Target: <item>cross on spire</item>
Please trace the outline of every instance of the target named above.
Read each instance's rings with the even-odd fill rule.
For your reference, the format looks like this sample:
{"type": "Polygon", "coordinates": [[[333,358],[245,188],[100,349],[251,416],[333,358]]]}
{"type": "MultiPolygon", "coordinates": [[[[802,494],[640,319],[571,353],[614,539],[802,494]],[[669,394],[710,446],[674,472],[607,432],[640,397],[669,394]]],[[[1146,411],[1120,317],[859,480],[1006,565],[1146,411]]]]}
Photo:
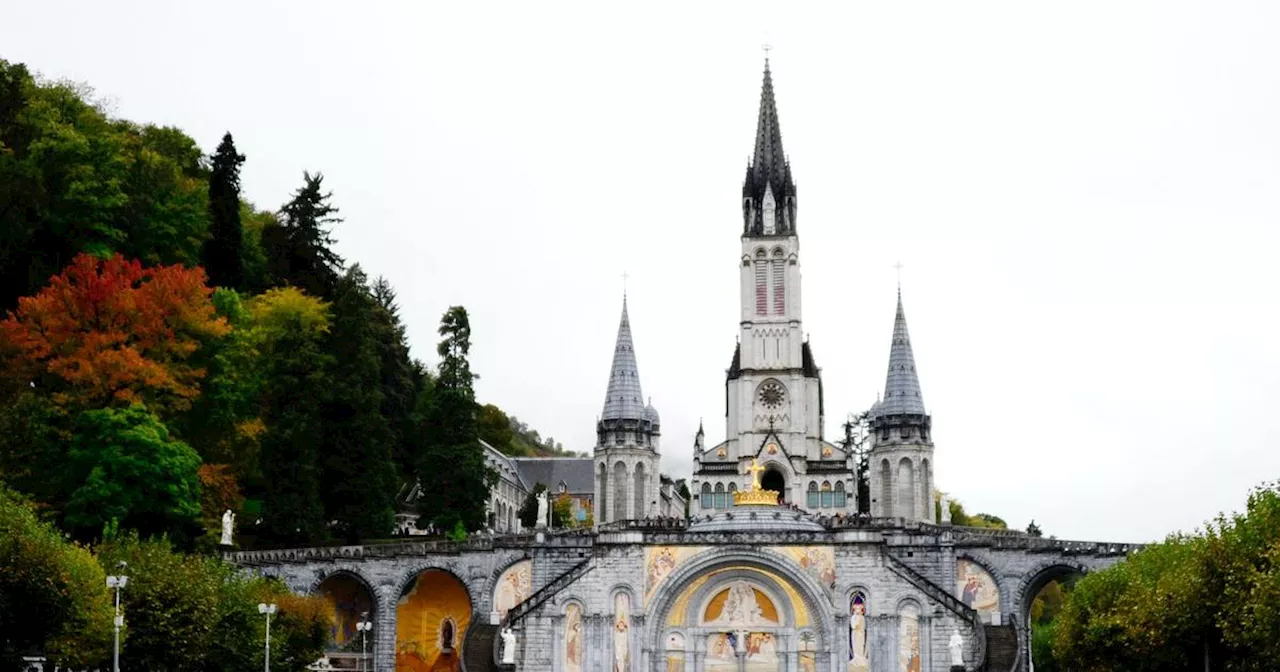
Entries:
{"type": "Polygon", "coordinates": [[[630,276],[624,269],[624,271],[621,276],[623,281],[624,298],[626,297],[627,291],[627,282],[630,276]]]}
{"type": "Polygon", "coordinates": [[[901,282],[902,276],[901,272],[903,265],[901,261],[897,261],[894,266],[897,274],[897,282],[898,292],[901,296],[901,282]]]}

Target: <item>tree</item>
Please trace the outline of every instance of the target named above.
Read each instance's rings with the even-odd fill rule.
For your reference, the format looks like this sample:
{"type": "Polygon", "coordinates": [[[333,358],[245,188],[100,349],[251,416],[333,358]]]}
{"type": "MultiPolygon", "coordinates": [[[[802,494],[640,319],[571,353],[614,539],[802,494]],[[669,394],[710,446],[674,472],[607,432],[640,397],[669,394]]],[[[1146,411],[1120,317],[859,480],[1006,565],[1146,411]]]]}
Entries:
{"type": "Polygon", "coordinates": [[[204,246],[202,260],[212,285],[239,290],[245,288],[243,249],[243,230],[241,220],[240,181],[240,168],[246,157],[237,151],[231,134],[227,132],[223,137],[214,154],[210,157],[212,166],[209,182],[209,193],[210,235],[204,246]]]}
{"type": "Polygon", "coordinates": [[[455,305],[444,314],[439,331],[442,338],[437,349],[441,361],[438,375],[424,415],[425,422],[418,435],[426,438],[417,463],[417,477],[424,491],[432,494],[418,500],[420,525],[432,525],[438,529],[451,529],[460,519],[468,530],[482,529],[485,524],[485,508],[490,488],[498,476],[486,465],[479,440],[473,385],[476,376],[471,372],[468,360],[471,330],[466,309],[455,305]]]}
{"type": "Polygon", "coordinates": [[[264,431],[261,441],[261,466],[264,486],[261,534],[268,539],[283,541],[304,541],[322,538],[325,532],[323,507],[320,495],[320,465],[319,448],[324,442],[323,407],[333,386],[330,375],[333,360],[322,348],[329,329],[328,305],[293,288],[272,290],[253,299],[248,306],[256,328],[261,330],[261,347],[266,365],[262,402],[264,431]]]}
{"type": "Polygon", "coordinates": [[[536,527],[538,511],[538,495],[547,490],[547,486],[539,481],[527,495],[518,512],[518,516],[522,526],[525,529],[532,529],[536,527]]]}
{"type": "Polygon", "coordinates": [[[291,201],[283,206],[279,214],[280,222],[263,228],[262,239],[268,262],[268,272],[274,285],[293,285],[316,297],[331,300],[344,262],[332,249],[333,242],[330,227],[343,221],[335,215],[339,211],[329,203],[332,192],[322,192],[323,175],[304,173],[304,186],[298,189],[291,201]]]}
{"type": "Polygon", "coordinates": [[[393,498],[396,486],[391,444],[395,436],[387,417],[383,415],[382,369],[383,355],[379,331],[382,310],[369,291],[365,274],[357,264],[346,273],[337,286],[332,310],[333,320],[326,347],[334,362],[332,391],[324,406],[326,422],[322,460],[322,498],[325,504],[325,520],[336,522],[339,531],[350,541],[388,536],[394,526],[393,498]]]}
{"type": "Polygon", "coordinates": [[[513,455],[513,444],[515,437],[515,433],[512,428],[510,418],[499,408],[492,404],[486,404],[479,409],[477,420],[477,425],[480,438],[504,454],[513,455]]]}
{"type": "Polygon", "coordinates": [[[123,529],[136,529],[144,535],[170,534],[176,538],[189,539],[198,535],[201,506],[199,476],[200,458],[189,446],[172,438],[165,426],[141,404],[122,409],[110,408],[84,412],[79,417],[66,471],[71,485],[65,519],[67,527],[85,540],[101,532],[106,524],[118,524],[123,529]]]}
{"type": "Polygon", "coordinates": [[[113,571],[119,562],[126,561],[130,578],[127,589],[121,593],[129,636],[120,655],[138,669],[199,672],[219,670],[252,670],[261,667],[263,621],[255,606],[262,601],[276,603],[280,610],[272,620],[272,664],[282,669],[300,670],[322,654],[331,624],[323,598],[293,596],[277,582],[241,574],[237,568],[212,557],[176,553],[165,540],[142,541],[130,534],[104,543],[99,552],[99,563],[113,571]]]}
{"type": "Polygon", "coordinates": [[[82,251],[108,257],[113,252],[151,264],[198,265],[200,248],[208,231],[207,176],[196,142],[178,130],[111,119],[92,99],[91,88],[73,83],[36,81],[23,65],[0,61],[0,311],[14,308],[19,297],[32,295],[82,251]]]}
{"type": "Polygon", "coordinates": [[[10,490],[0,487],[0,567],[4,568],[0,573],[0,667],[7,669],[25,669],[16,658],[21,655],[40,653],[70,669],[90,668],[109,657],[112,636],[112,601],[105,585],[105,573],[87,549],[65,540],[61,532],[49,523],[40,521],[31,506],[10,490]]]}
{"type": "Polygon", "coordinates": [[[414,412],[422,384],[422,375],[411,358],[405,328],[401,321],[394,291],[386,279],[379,277],[372,286],[372,294],[376,307],[371,325],[379,351],[382,401],[381,412],[388,423],[391,434],[391,454],[399,474],[407,476],[413,474],[412,437],[415,431],[414,412]]]}
{"type": "Polygon", "coordinates": [[[189,408],[206,371],[191,361],[203,343],[223,336],[230,330],[225,320],[216,315],[202,270],[173,266],[144,267],[137,261],[127,262],[118,254],[104,261],[83,253],[36,295],[20,299],[18,307],[0,326],[0,339],[8,351],[6,372],[24,384],[29,381],[63,405],[74,409],[97,408],[109,404],[127,405],[141,400],[162,417],[189,408]]]}

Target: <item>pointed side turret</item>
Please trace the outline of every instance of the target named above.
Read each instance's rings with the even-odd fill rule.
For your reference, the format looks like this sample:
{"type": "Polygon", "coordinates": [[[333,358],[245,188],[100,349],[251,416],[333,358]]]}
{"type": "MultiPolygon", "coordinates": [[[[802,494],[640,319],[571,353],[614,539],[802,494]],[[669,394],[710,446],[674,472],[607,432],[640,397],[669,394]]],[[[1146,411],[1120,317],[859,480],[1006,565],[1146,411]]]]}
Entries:
{"type": "Polygon", "coordinates": [[[640,383],[628,313],[626,297],[624,296],[622,310],[605,402],[601,416],[602,420],[646,420],[645,404],[640,383]]]}
{"type": "Polygon", "coordinates": [[[872,407],[871,422],[873,442],[869,455],[871,514],[877,517],[892,517],[930,523],[934,522],[931,420],[924,405],[901,295],[899,290],[884,396],[872,407]]]}
{"type": "Polygon", "coordinates": [[[795,231],[796,211],[796,190],[791,174],[790,166],[784,151],[770,67],[766,59],[758,117],[757,133],[752,159],[747,168],[743,186],[744,235],[751,236],[793,235],[795,231]]]}
{"type": "Polygon", "coordinates": [[[900,291],[899,292],[889,362],[883,400],[877,406],[876,415],[911,415],[922,416],[926,415],[900,291]]]}

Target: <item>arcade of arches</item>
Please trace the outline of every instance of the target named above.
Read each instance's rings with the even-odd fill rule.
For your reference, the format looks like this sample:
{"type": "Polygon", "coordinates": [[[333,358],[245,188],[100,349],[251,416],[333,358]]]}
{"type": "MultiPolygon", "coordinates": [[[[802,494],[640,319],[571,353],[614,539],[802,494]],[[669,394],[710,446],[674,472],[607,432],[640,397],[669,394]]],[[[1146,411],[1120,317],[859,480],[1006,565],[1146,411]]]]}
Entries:
{"type": "Polygon", "coordinates": [[[471,599],[465,586],[450,573],[439,570],[425,570],[406,585],[397,605],[395,671],[400,672],[458,672],[461,668],[461,645],[472,616],[471,599]]]}

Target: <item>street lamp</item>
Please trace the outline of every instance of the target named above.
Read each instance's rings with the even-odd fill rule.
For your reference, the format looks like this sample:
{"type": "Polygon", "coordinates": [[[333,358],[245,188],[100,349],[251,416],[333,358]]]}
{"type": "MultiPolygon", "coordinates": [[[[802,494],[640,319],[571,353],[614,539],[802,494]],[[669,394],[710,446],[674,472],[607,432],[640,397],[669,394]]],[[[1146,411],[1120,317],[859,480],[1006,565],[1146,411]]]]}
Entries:
{"type": "Polygon", "coordinates": [[[120,574],[106,577],[106,586],[115,590],[114,633],[113,660],[113,672],[119,672],[119,645],[120,631],[123,624],[123,617],[120,602],[120,592],[126,587],[129,577],[122,573],[127,566],[126,561],[119,561],[118,566],[120,574]]]}
{"type": "Polygon", "coordinates": [[[266,619],[265,644],[264,667],[265,672],[269,672],[270,668],[270,619],[272,614],[276,613],[277,609],[277,605],[273,603],[272,604],[260,603],[258,606],[259,613],[264,615],[266,619]]]}
{"type": "MultiPolygon", "coordinates": [[[[373,624],[367,620],[363,620],[356,623],[356,629],[360,632],[362,645],[362,655],[360,669],[364,670],[367,666],[366,660],[367,656],[367,634],[371,631],[373,624]]],[[[368,619],[368,612],[363,612],[362,617],[368,619]]]]}

